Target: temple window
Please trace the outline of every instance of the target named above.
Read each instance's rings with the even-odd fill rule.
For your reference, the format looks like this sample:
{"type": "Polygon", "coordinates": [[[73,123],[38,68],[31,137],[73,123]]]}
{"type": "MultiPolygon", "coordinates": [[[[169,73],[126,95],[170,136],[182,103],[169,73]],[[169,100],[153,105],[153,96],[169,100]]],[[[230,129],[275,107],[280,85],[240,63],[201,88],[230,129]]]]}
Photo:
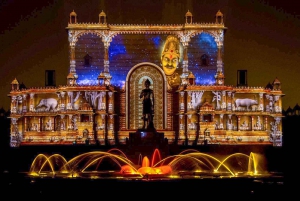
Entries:
{"type": "Polygon", "coordinates": [[[86,54],[84,58],[84,66],[86,67],[90,67],[91,66],[91,62],[92,58],[89,54],[86,54]]]}
{"type": "Polygon", "coordinates": [[[204,54],[201,56],[201,66],[208,66],[209,62],[209,60],[207,59],[209,59],[208,55],[204,54]]]}

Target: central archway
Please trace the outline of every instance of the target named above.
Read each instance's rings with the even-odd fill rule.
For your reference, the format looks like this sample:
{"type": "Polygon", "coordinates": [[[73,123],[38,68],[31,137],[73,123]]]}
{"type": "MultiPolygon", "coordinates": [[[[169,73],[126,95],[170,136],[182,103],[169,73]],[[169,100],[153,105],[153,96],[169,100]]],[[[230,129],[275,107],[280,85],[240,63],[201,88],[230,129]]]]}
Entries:
{"type": "Polygon", "coordinates": [[[151,87],[154,92],[155,101],[154,110],[154,117],[153,121],[155,129],[161,130],[165,129],[166,125],[166,102],[167,86],[167,82],[166,77],[162,69],[158,66],[152,63],[146,62],[138,64],[132,68],[127,75],[126,80],[126,128],[130,130],[132,129],[134,130],[142,127],[143,123],[142,116],[142,101],[139,97],[141,91],[144,87],[144,80],[149,79],[151,83],[150,89],[151,87]]]}

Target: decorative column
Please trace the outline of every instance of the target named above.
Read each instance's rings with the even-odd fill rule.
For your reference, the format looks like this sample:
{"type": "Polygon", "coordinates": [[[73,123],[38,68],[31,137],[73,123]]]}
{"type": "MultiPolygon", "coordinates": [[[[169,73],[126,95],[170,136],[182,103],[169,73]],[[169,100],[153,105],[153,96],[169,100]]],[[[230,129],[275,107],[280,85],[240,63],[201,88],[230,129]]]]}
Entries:
{"type": "Polygon", "coordinates": [[[254,118],[255,117],[251,116],[251,130],[254,131],[254,118]]]}
{"type": "Polygon", "coordinates": [[[69,75],[67,77],[68,81],[70,85],[76,84],[77,82],[78,75],[76,73],[76,69],[75,52],[75,45],[78,39],[77,38],[78,32],[80,31],[70,30],[69,31],[69,36],[68,41],[69,39],[70,58],[70,64],[69,75]]]}
{"type": "Polygon", "coordinates": [[[67,110],[71,110],[74,108],[72,106],[73,92],[67,92],[67,98],[66,96],[67,106],[67,110]]]}
{"type": "Polygon", "coordinates": [[[108,92],[109,97],[108,98],[108,113],[113,113],[114,112],[113,109],[114,111],[113,104],[113,92],[108,92]]]}
{"type": "Polygon", "coordinates": [[[182,68],[183,70],[181,75],[180,76],[181,80],[181,84],[183,85],[187,85],[188,83],[188,77],[189,73],[188,66],[188,44],[193,34],[194,36],[194,31],[190,31],[188,32],[178,32],[178,36],[183,47],[183,55],[182,68]]]}
{"type": "Polygon", "coordinates": [[[111,144],[115,144],[114,135],[114,115],[109,115],[109,122],[108,135],[107,137],[110,143],[111,144]]]}
{"type": "Polygon", "coordinates": [[[189,114],[187,116],[187,126],[188,124],[187,129],[187,133],[188,135],[187,136],[189,141],[192,140],[193,140],[191,133],[192,128],[192,124],[191,120],[192,116],[193,115],[189,114]]]}
{"type": "Polygon", "coordinates": [[[226,110],[226,91],[222,91],[221,102],[221,108],[222,110],[226,110]]]}
{"type": "Polygon", "coordinates": [[[30,104],[29,102],[30,106],[29,104],[29,110],[30,112],[34,112],[35,111],[34,104],[34,96],[35,94],[34,93],[30,93],[30,104]]]}
{"type": "Polygon", "coordinates": [[[181,114],[179,116],[179,137],[178,142],[180,145],[182,141],[182,144],[185,140],[185,129],[184,122],[185,124],[184,120],[184,116],[185,115],[181,114]]]}
{"type": "Polygon", "coordinates": [[[274,98],[274,109],[276,113],[281,113],[282,111],[280,106],[279,103],[280,96],[279,95],[275,95],[274,98]]]}
{"type": "Polygon", "coordinates": [[[24,133],[27,132],[28,128],[28,117],[24,117],[24,133]]]}
{"type": "Polygon", "coordinates": [[[235,111],[236,110],[235,105],[234,98],[235,94],[236,93],[232,92],[231,97],[230,101],[231,99],[231,107],[232,109],[230,110],[235,111]]]}
{"type": "MultiPolygon", "coordinates": [[[[112,38],[113,38],[115,34],[117,34],[116,32],[102,31],[99,33],[102,34],[102,41],[104,45],[104,71],[103,73],[105,77],[104,84],[106,85],[110,85],[111,79],[112,77],[109,72],[109,48],[111,41],[112,43],[112,38]]],[[[100,76],[101,72],[99,75],[100,76]]]]}
{"type": "Polygon", "coordinates": [[[192,93],[193,92],[189,91],[187,93],[187,111],[191,111],[193,109],[192,100],[192,93]]]}
{"type": "Polygon", "coordinates": [[[42,129],[41,130],[42,126],[42,122],[43,124],[42,117],[38,117],[38,128],[37,132],[40,132],[42,129]]]}
{"type": "Polygon", "coordinates": [[[65,129],[65,123],[64,119],[65,115],[63,114],[61,114],[60,117],[61,117],[60,126],[60,131],[64,131],[65,129]]]}
{"type": "Polygon", "coordinates": [[[184,112],[185,111],[184,98],[184,91],[180,91],[182,92],[178,92],[180,93],[179,100],[179,107],[180,109],[179,108],[180,112],[184,112]]]}
{"type": "Polygon", "coordinates": [[[22,96],[23,100],[22,107],[22,112],[25,113],[27,112],[27,94],[23,94],[22,96]]]}
{"type": "Polygon", "coordinates": [[[266,112],[272,112],[273,106],[273,97],[272,96],[267,94],[266,96],[265,96],[268,101],[268,104],[266,106],[266,112]]]}
{"type": "Polygon", "coordinates": [[[258,109],[259,111],[263,111],[264,110],[264,106],[263,93],[259,93],[259,104],[258,109]]]}
{"type": "Polygon", "coordinates": [[[16,96],[12,96],[11,101],[11,113],[16,113],[17,111],[17,97],[16,96]]]}
{"type": "Polygon", "coordinates": [[[232,92],[230,91],[228,91],[227,94],[228,95],[227,100],[227,109],[228,111],[232,111],[232,100],[231,95],[232,97],[232,92]]]}
{"type": "Polygon", "coordinates": [[[268,116],[265,116],[264,121],[264,128],[266,132],[268,128],[268,116]]]}
{"type": "Polygon", "coordinates": [[[240,131],[240,116],[237,116],[237,130],[240,131]]]}
{"type": "Polygon", "coordinates": [[[65,92],[60,92],[61,98],[60,106],[60,110],[65,110],[65,92]]]}
{"type": "Polygon", "coordinates": [[[233,126],[232,119],[231,120],[232,116],[231,114],[228,115],[227,126],[227,130],[233,130],[233,126]]]}
{"type": "Polygon", "coordinates": [[[220,114],[220,120],[219,127],[217,127],[221,130],[225,129],[224,128],[223,121],[224,114],[220,114]]]}
{"type": "MultiPolygon", "coordinates": [[[[218,49],[217,64],[217,72],[223,72],[223,67],[222,56],[221,52],[223,44],[222,42],[218,43],[217,41],[218,49]]],[[[215,39],[218,40],[218,38],[215,39]]]]}
{"type": "Polygon", "coordinates": [[[67,121],[66,125],[69,130],[73,130],[74,128],[74,126],[72,124],[72,119],[73,115],[71,114],[69,114],[68,117],[69,117],[67,121]]]}

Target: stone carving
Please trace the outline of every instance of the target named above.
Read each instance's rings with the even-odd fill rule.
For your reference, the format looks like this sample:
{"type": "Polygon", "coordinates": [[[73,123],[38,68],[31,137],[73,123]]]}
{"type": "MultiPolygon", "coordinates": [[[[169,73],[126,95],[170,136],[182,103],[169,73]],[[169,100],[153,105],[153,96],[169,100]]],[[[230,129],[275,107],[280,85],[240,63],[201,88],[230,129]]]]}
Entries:
{"type": "Polygon", "coordinates": [[[253,105],[257,105],[258,104],[257,100],[249,99],[250,98],[247,98],[243,99],[237,99],[235,100],[236,108],[238,109],[240,107],[246,107],[247,110],[249,110],[249,107],[253,105]]]}
{"type": "Polygon", "coordinates": [[[53,98],[49,98],[45,99],[41,99],[39,104],[35,107],[38,108],[45,106],[46,107],[45,111],[50,111],[51,108],[54,111],[58,104],[57,100],[53,98]]]}

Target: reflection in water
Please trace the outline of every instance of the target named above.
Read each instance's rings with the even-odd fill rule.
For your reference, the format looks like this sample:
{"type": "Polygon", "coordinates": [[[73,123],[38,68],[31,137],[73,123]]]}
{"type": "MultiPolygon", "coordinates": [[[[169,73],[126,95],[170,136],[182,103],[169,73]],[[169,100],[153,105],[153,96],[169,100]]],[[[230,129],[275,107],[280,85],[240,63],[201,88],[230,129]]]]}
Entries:
{"type": "Polygon", "coordinates": [[[258,154],[252,153],[248,155],[241,153],[236,153],[226,156],[219,157],[191,149],[186,150],[176,155],[169,156],[162,159],[158,149],[154,150],[151,160],[146,156],[139,155],[138,164],[134,164],[121,150],[113,148],[105,152],[101,151],[94,151],[81,154],[67,161],[61,154],[54,154],[50,156],[39,154],[34,160],[31,165],[28,175],[32,177],[50,177],[73,178],[114,178],[118,179],[131,178],[139,179],[148,178],[188,178],[219,177],[232,177],[265,176],[269,173],[265,170],[264,163],[264,157],[258,154]]]}

